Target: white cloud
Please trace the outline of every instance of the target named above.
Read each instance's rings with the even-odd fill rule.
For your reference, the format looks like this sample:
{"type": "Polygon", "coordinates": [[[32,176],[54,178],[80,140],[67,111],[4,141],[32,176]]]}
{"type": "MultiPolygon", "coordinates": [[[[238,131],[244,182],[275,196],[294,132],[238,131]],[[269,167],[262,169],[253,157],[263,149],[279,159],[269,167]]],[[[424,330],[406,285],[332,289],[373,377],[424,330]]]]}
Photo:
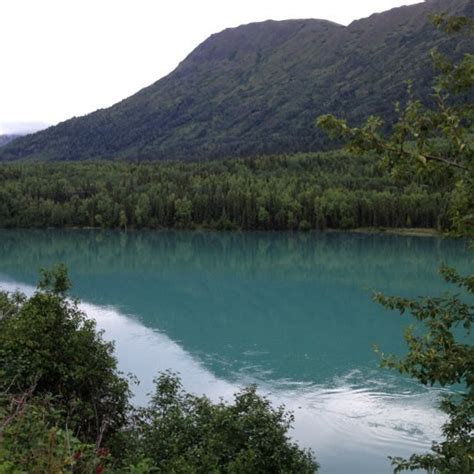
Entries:
{"type": "Polygon", "coordinates": [[[49,124],[42,122],[4,122],[0,124],[0,135],[5,134],[26,134],[31,133],[47,128],[49,124]]]}

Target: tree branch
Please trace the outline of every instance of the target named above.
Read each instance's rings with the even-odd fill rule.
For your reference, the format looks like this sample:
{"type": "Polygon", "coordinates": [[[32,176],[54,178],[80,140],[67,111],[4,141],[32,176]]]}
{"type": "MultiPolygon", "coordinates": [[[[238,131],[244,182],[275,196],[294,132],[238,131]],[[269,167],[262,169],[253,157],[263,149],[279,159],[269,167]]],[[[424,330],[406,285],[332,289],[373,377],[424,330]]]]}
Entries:
{"type": "Polygon", "coordinates": [[[450,161],[443,158],[430,155],[421,154],[426,160],[431,161],[436,161],[444,164],[448,166],[452,166],[461,169],[465,171],[469,171],[467,167],[459,163],[450,161]]]}
{"type": "MultiPolygon", "coordinates": [[[[468,171],[467,167],[459,163],[451,161],[441,157],[426,154],[422,153],[417,154],[422,157],[428,161],[435,161],[443,164],[447,166],[455,167],[463,170],[464,171],[468,171]]],[[[382,144],[383,148],[386,150],[400,155],[401,154],[412,157],[416,156],[415,154],[404,150],[402,151],[386,146],[382,144]]]]}

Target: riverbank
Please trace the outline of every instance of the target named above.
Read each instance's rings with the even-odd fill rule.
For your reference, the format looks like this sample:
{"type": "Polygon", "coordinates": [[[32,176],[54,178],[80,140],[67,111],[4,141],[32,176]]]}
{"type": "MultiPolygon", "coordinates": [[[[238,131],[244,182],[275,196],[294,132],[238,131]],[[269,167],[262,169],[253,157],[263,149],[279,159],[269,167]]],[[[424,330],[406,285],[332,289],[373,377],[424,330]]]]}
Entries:
{"type": "Polygon", "coordinates": [[[440,237],[447,236],[447,234],[443,232],[433,228],[397,228],[375,227],[363,227],[350,230],[353,232],[362,233],[378,233],[391,234],[405,236],[430,237],[440,237]]]}
{"type": "Polygon", "coordinates": [[[432,237],[449,237],[452,235],[433,228],[404,228],[396,227],[392,228],[386,227],[363,227],[342,229],[334,228],[299,230],[278,229],[270,230],[253,230],[237,228],[229,229],[217,229],[206,226],[199,226],[187,228],[162,227],[154,228],[136,228],[134,227],[126,228],[91,226],[67,226],[27,227],[0,227],[0,230],[52,230],[75,231],[82,231],[86,230],[95,231],[111,231],[134,232],[148,231],[161,232],[177,231],[202,233],[211,232],[252,233],[252,232],[263,233],[273,232],[278,233],[300,233],[300,234],[332,232],[350,233],[379,234],[391,234],[405,236],[432,237]]]}

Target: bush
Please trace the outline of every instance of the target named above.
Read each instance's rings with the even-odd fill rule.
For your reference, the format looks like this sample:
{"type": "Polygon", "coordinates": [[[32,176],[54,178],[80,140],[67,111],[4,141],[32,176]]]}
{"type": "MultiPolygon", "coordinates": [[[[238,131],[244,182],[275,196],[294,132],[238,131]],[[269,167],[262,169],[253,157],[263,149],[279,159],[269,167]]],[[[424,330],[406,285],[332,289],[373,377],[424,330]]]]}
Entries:
{"type": "Polygon", "coordinates": [[[143,474],[152,472],[199,473],[217,472],[236,473],[313,473],[318,467],[311,452],[299,448],[287,435],[294,417],[281,407],[273,408],[267,399],[258,395],[254,385],[237,393],[233,404],[220,403],[214,404],[206,397],[196,397],[183,391],[180,380],[170,373],[161,374],[156,380],[156,391],[147,408],[133,409],[129,405],[130,393],[128,384],[118,371],[112,344],[104,341],[94,322],[90,320],[79,310],[77,301],[72,301],[66,297],[70,284],[65,267],[60,265],[51,271],[45,271],[34,295],[29,298],[19,293],[0,293],[0,473],[30,472],[34,473],[53,472],[95,473],[110,472],[143,474]]]}
{"type": "Polygon", "coordinates": [[[81,442],[69,429],[63,429],[64,419],[64,414],[56,408],[54,399],[47,397],[32,397],[30,392],[17,396],[3,394],[0,404],[0,474],[16,474],[20,472],[37,473],[82,472],[90,472],[99,471],[104,462],[98,454],[94,445],[81,442]]]}
{"type": "Polygon", "coordinates": [[[198,397],[187,393],[183,390],[179,379],[171,373],[163,373],[156,380],[156,391],[148,407],[138,412],[136,421],[134,434],[140,440],[134,445],[135,453],[142,457],[150,457],[161,472],[187,472],[267,473],[271,472],[300,473],[312,473],[316,471],[317,466],[310,451],[302,450],[288,438],[288,433],[294,416],[285,412],[284,407],[273,408],[267,399],[258,395],[255,386],[251,386],[234,395],[234,404],[219,403],[214,404],[205,396],[198,397]]]}
{"type": "Polygon", "coordinates": [[[95,322],[87,318],[79,309],[77,303],[66,298],[69,283],[65,266],[59,266],[51,271],[45,271],[35,294],[30,298],[18,294],[10,295],[4,293],[0,295],[0,348],[0,366],[2,370],[0,388],[11,393],[24,393],[33,387],[35,395],[53,395],[55,405],[63,411],[70,429],[80,434],[84,441],[97,442],[118,430],[125,424],[128,407],[129,391],[128,382],[117,372],[117,362],[113,354],[113,345],[103,340],[101,333],[96,331],[95,322]]]}

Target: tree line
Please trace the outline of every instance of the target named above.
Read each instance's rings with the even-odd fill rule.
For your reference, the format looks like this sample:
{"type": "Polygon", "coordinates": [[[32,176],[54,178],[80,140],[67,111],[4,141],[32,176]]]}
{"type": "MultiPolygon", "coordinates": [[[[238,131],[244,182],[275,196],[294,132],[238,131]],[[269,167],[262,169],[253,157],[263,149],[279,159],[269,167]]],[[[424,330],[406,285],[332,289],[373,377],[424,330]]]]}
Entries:
{"type": "Polygon", "coordinates": [[[389,176],[371,155],[355,158],[341,151],[287,155],[190,163],[176,162],[128,162],[122,161],[59,163],[27,163],[5,164],[0,167],[0,227],[76,227],[129,228],[202,228],[228,230],[274,230],[347,229],[359,227],[425,227],[442,229],[448,227],[456,206],[456,197],[445,181],[433,176],[430,182],[410,178],[389,176]]]}

